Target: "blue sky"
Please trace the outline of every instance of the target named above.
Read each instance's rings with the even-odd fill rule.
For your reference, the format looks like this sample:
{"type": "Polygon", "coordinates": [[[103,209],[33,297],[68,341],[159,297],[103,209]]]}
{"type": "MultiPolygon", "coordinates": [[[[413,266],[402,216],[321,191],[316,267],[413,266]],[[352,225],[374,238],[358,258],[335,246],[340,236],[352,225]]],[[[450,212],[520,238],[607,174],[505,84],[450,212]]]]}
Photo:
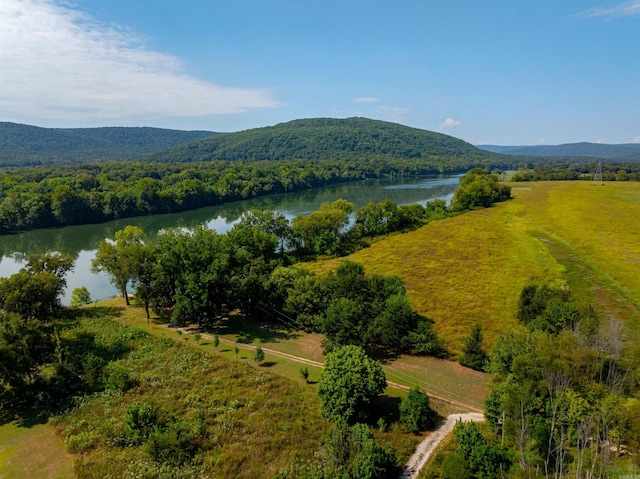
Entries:
{"type": "Polygon", "coordinates": [[[0,5],[0,120],[52,127],[143,126],[232,132],[301,118],[363,116],[449,134],[475,144],[554,144],[583,141],[611,143],[640,142],[640,0],[385,0],[1,0],[0,5]]]}

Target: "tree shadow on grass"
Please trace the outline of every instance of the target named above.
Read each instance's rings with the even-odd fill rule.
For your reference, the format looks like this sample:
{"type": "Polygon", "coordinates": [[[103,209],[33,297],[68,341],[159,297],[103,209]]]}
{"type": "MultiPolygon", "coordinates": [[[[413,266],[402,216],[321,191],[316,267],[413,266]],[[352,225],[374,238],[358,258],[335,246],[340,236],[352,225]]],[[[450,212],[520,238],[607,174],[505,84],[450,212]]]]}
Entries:
{"type": "Polygon", "coordinates": [[[262,323],[249,318],[244,319],[238,315],[232,315],[220,321],[216,326],[209,328],[212,333],[238,336],[235,342],[246,344],[250,344],[259,339],[261,343],[276,343],[280,341],[298,338],[302,333],[294,329],[270,323],[262,323]]]}
{"type": "Polygon", "coordinates": [[[384,366],[391,363],[400,357],[400,354],[387,349],[377,345],[369,345],[366,350],[368,355],[373,359],[380,361],[384,366]]]}
{"type": "Polygon", "coordinates": [[[92,319],[104,317],[122,317],[125,310],[125,307],[113,306],[99,306],[90,306],[82,308],[67,308],[64,314],[67,317],[72,320],[78,320],[83,318],[92,319]]]}
{"type": "Polygon", "coordinates": [[[259,364],[260,368],[261,367],[269,368],[275,366],[277,363],[274,361],[267,361],[259,364]]]}
{"type": "Polygon", "coordinates": [[[379,419],[383,419],[388,425],[399,421],[400,417],[399,410],[401,398],[397,397],[393,397],[385,395],[381,395],[374,400],[371,405],[371,411],[370,420],[375,424],[379,419]]]}

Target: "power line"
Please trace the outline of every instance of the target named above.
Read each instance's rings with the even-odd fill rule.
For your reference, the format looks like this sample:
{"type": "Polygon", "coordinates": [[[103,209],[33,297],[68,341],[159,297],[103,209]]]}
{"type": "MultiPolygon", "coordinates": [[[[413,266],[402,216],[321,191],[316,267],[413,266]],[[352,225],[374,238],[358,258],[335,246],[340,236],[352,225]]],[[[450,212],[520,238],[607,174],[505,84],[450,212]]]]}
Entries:
{"type": "MultiPolygon", "coordinates": [[[[468,399],[465,397],[458,394],[435,385],[426,383],[424,380],[420,380],[404,372],[387,365],[383,365],[383,370],[389,371],[395,374],[403,380],[415,385],[421,386],[426,390],[435,390],[436,393],[441,394],[459,399],[467,403],[468,399]]],[[[267,306],[271,311],[268,311],[260,306],[256,307],[266,313],[275,313],[288,319],[288,322],[277,316],[274,316],[274,319],[298,331],[309,333],[304,329],[302,329],[295,319],[287,315],[283,312],[271,307],[267,306]]],[[[346,346],[326,336],[325,337],[326,341],[337,347],[342,347],[346,346]]],[[[441,399],[446,399],[446,397],[441,399]]]]}

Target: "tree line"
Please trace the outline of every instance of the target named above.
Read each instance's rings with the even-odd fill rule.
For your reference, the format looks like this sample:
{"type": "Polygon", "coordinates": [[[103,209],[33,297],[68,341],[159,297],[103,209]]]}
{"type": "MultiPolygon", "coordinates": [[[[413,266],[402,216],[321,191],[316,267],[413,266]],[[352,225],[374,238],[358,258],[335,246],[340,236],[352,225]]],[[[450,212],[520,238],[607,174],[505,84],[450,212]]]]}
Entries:
{"type": "MultiPolygon", "coordinates": [[[[557,180],[561,181],[572,180],[578,180],[593,181],[597,167],[596,163],[590,162],[577,164],[573,163],[562,163],[550,165],[538,165],[527,168],[520,169],[513,175],[512,180],[517,182],[528,181],[542,181],[557,180]]],[[[602,176],[604,181],[640,181],[640,162],[609,162],[602,162],[602,176]]]]}
{"type": "Polygon", "coordinates": [[[277,193],[283,193],[343,182],[398,176],[412,176],[460,172],[479,164],[456,158],[445,164],[419,159],[378,159],[366,157],[350,160],[213,161],[201,163],[106,163],[91,165],[0,169],[0,235],[24,230],[71,225],[98,223],[121,218],[176,212],[277,193]]]}

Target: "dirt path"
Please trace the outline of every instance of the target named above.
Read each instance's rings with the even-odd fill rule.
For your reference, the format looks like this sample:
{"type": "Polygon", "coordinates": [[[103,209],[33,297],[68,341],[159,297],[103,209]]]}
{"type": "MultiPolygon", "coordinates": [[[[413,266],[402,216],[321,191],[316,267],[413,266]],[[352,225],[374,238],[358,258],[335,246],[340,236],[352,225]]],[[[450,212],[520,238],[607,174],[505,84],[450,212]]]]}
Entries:
{"type": "MultiPolygon", "coordinates": [[[[480,422],[484,421],[484,415],[480,412],[451,414],[447,418],[436,430],[432,432],[418,445],[414,454],[412,455],[404,469],[401,479],[415,479],[438,446],[452,431],[457,420],[480,422]]],[[[283,358],[303,364],[323,368],[323,363],[293,355],[269,348],[261,348],[267,354],[283,358]]],[[[476,407],[428,392],[429,396],[464,408],[479,411],[476,407]]],[[[220,343],[236,347],[247,350],[255,350],[256,346],[244,344],[221,338],[218,338],[220,343]]],[[[408,391],[410,387],[389,381],[387,381],[388,386],[398,389],[408,391]]],[[[213,340],[214,336],[207,333],[202,333],[201,336],[206,339],[213,340]]],[[[192,334],[192,332],[186,328],[176,328],[188,334],[192,334]]]]}
{"type": "MultiPolygon", "coordinates": [[[[323,368],[324,364],[320,362],[293,355],[269,348],[261,347],[264,353],[279,357],[314,367],[323,368]]],[[[473,405],[457,401],[450,398],[446,397],[426,391],[429,396],[435,399],[460,407],[464,410],[471,410],[481,412],[481,410],[473,405]]],[[[232,346],[236,346],[240,349],[251,350],[255,350],[256,346],[240,343],[225,339],[219,338],[220,343],[232,346]]],[[[410,387],[394,382],[387,380],[387,386],[400,390],[409,391],[410,387]]],[[[206,333],[201,333],[201,337],[210,340],[215,339],[213,335],[206,333]]],[[[174,328],[188,334],[193,334],[193,332],[187,328],[174,328]]],[[[165,327],[169,327],[168,323],[165,327]]]]}
{"type": "Polygon", "coordinates": [[[442,424],[419,444],[414,454],[409,460],[400,479],[416,479],[420,471],[440,444],[452,431],[457,420],[480,422],[484,421],[484,416],[480,413],[467,413],[465,414],[452,414],[447,417],[446,421],[442,424]]]}

